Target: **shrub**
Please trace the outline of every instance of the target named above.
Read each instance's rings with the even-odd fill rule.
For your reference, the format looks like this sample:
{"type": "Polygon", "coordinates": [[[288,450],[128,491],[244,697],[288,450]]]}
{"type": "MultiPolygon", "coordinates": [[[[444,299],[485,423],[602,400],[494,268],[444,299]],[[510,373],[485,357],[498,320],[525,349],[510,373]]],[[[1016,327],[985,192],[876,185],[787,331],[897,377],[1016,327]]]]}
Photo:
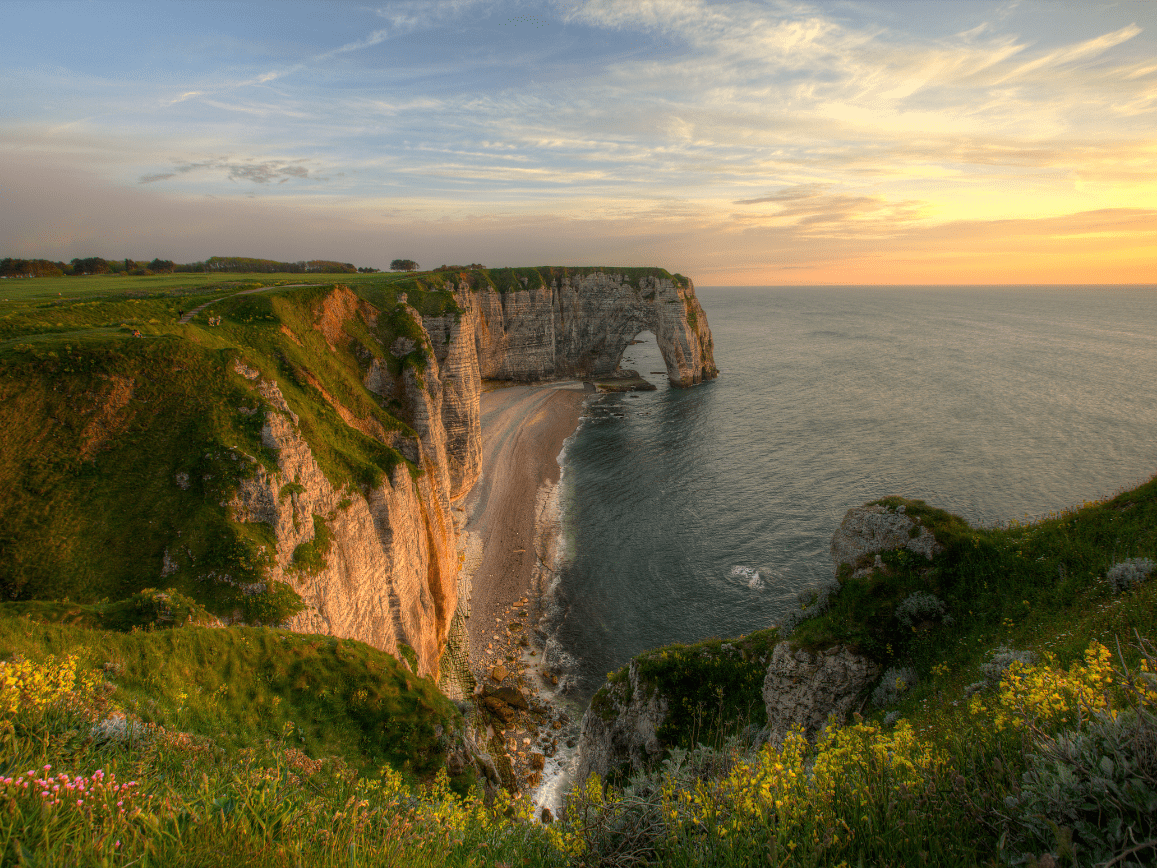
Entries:
{"type": "Polygon", "coordinates": [[[981,670],[986,683],[993,688],[999,686],[1006,670],[1014,663],[1027,667],[1035,664],[1037,657],[1032,651],[1022,651],[1000,647],[991,652],[991,659],[983,665],[981,670]]]}
{"type": "Polygon", "coordinates": [[[1111,583],[1115,593],[1122,593],[1145,581],[1157,567],[1157,562],[1147,558],[1132,558],[1116,564],[1107,571],[1106,576],[1111,583]]]}
{"type": "Polygon", "coordinates": [[[878,685],[873,692],[871,699],[872,704],[877,707],[885,707],[895,704],[905,692],[911,688],[918,680],[915,670],[910,667],[892,667],[885,671],[878,685]]]}
{"type": "Polygon", "coordinates": [[[935,596],[925,592],[915,592],[907,597],[896,607],[895,616],[905,628],[914,629],[925,622],[936,621],[949,625],[954,623],[944,602],[935,596]]]}
{"type": "MultiPolygon", "coordinates": [[[[1144,643],[1144,657],[1139,672],[1115,672],[1124,691],[1127,707],[1121,711],[1104,706],[1095,711],[1088,720],[1053,737],[1038,734],[1035,750],[1029,755],[1021,793],[1007,797],[1005,805],[1015,813],[1009,846],[1030,856],[1042,846],[1055,848],[1056,855],[1077,864],[1108,863],[1123,866],[1150,864],[1157,851],[1157,687],[1152,646],[1144,643]]],[[[1086,667],[1084,693],[1093,698],[1102,685],[1097,665],[1086,667]]],[[[1090,661],[1107,659],[1104,649],[1097,649],[1090,661]]]]}
{"type": "Polygon", "coordinates": [[[300,596],[285,582],[270,582],[264,592],[244,596],[244,614],[246,622],[250,624],[271,625],[282,624],[303,610],[305,605],[300,596]]]}

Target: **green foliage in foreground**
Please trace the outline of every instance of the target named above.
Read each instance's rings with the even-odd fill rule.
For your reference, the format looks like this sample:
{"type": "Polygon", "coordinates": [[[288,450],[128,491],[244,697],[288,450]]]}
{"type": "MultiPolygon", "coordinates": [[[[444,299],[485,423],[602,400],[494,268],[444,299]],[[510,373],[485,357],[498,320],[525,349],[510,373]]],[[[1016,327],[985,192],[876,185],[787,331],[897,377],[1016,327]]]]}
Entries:
{"type": "MultiPolygon", "coordinates": [[[[266,739],[291,734],[290,743],[313,756],[337,755],[354,768],[375,768],[385,763],[414,778],[429,778],[445,765],[450,738],[461,724],[460,715],[429,679],[418,677],[391,655],[358,642],[267,628],[214,628],[190,626],[115,632],[43,621],[44,607],[13,616],[11,603],[0,615],[0,660],[76,657],[80,671],[98,673],[105,683],[97,693],[144,724],[212,738],[218,747],[231,750],[260,745],[266,739]]],[[[456,784],[467,787],[469,775],[456,784]]]]}
{"type": "MultiPolygon", "coordinates": [[[[743,673],[771,649],[773,634],[652,651],[637,662],[648,681],[715,700],[721,725],[697,730],[713,747],[672,747],[662,764],[616,788],[592,780],[571,795],[566,820],[545,828],[530,821],[524,806],[462,795],[470,776],[447,782],[437,770],[449,762],[447,735],[461,724],[449,702],[392,658],[356,643],[266,629],[185,627],[115,633],[86,628],[74,607],[27,604],[0,617],[0,659],[62,670],[72,654],[76,676],[29,679],[44,701],[8,701],[7,680],[0,697],[0,836],[8,863],[54,860],[78,864],[475,865],[851,866],[964,865],[1143,865],[1151,861],[1157,806],[1157,659],[1128,635],[1154,635],[1157,581],[1135,582],[1118,594],[1107,580],[1093,576],[1066,607],[1043,591],[1018,622],[974,610],[926,628],[940,637],[938,662],[924,670],[920,629],[902,646],[919,680],[892,709],[873,709],[810,745],[791,735],[780,750],[761,744],[751,728],[728,739],[724,717],[745,705],[743,673]],[[79,775],[95,801],[42,805],[20,783],[64,773],[74,795],[79,775]],[[1038,652],[1038,661],[993,670],[993,650],[1000,644],[1038,652]],[[712,679],[741,695],[722,704],[712,679]],[[119,724],[108,716],[115,702],[128,714],[119,724]]],[[[1023,554],[1031,541],[1057,533],[1055,556],[1070,563],[1086,555],[1109,521],[1120,553],[1149,557],[1153,481],[1131,492],[1030,526],[983,532],[995,550],[1023,554]]],[[[836,629],[842,618],[838,595],[828,611],[798,629],[836,629]]],[[[1033,584],[1015,580],[1005,590],[1023,595],[1033,584]]],[[[883,577],[907,581],[901,569],[883,577]]]]}
{"type": "MultiPolygon", "coordinates": [[[[966,696],[975,689],[993,691],[994,650],[1008,647],[1036,653],[1050,672],[1080,664],[1091,640],[1121,651],[1118,680],[1141,659],[1135,636],[1157,636],[1157,576],[1119,591],[1105,576],[1116,562],[1157,554],[1157,477],[1131,491],[1028,524],[981,530],[921,502],[894,498],[881,502],[919,519],[946,547],[932,562],[904,551],[884,554],[885,567],[857,580],[845,573],[831,600],[806,600],[809,611],[789,640],[812,649],[845,642],[887,667],[911,671],[916,684],[892,685],[890,707],[874,708],[865,694],[863,722],[847,729],[858,747],[832,741],[833,756],[858,756],[872,774],[829,792],[825,815],[815,793],[805,794],[795,823],[773,815],[736,821],[751,793],[740,786],[766,758],[752,747],[753,718],[736,710],[761,707],[762,667],[752,667],[743,654],[719,652],[743,639],[655,649],[636,658],[639,689],[662,691],[674,710],[660,731],[663,765],[605,796],[579,796],[606,864],[741,865],[767,861],[785,865],[908,865],[1031,864],[1046,853],[1060,864],[1087,865],[1093,852],[1122,853],[1155,832],[1137,819],[1157,806],[1157,718],[1140,713],[1105,722],[1086,709],[1083,720],[1016,731],[998,705],[971,708],[966,696]],[[891,738],[907,724],[912,747],[939,757],[919,778],[904,781],[872,759],[873,750],[896,756],[891,738]],[[923,617],[911,617],[913,596],[940,602],[923,617]],[[687,799],[698,805],[699,823],[687,824],[687,799]],[[668,832],[676,818],[682,825],[674,841],[668,832]],[[696,742],[715,745],[717,750],[690,750],[696,742]],[[1009,821],[1014,808],[1026,817],[1009,821]],[[745,772],[726,783],[739,766],[745,772]]],[[[629,683],[625,668],[591,702],[610,711],[608,691],[629,683]]],[[[804,752],[803,765],[815,762],[815,753],[804,752]]]]}

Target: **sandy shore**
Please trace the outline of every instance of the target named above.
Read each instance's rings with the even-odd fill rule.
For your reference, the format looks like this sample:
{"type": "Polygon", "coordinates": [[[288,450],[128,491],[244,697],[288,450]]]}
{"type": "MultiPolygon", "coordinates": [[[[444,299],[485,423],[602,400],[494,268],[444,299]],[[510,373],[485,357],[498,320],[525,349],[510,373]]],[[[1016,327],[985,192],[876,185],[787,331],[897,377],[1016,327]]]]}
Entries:
{"type": "Polygon", "coordinates": [[[500,386],[486,390],[481,396],[482,472],[480,480],[458,505],[464,512],[464,530],[467,535],[466,568],[471,574],[469,633],[471,666],[479,677],[499,649],[491,647],[496,625],[517,601],[531,599],[538,590],[533,586],[538,562],[536,519],[544,486],[556,485],[560,472],[557,460],[565,439],[577,428],[586,392],[580,382],[500,386]]]}

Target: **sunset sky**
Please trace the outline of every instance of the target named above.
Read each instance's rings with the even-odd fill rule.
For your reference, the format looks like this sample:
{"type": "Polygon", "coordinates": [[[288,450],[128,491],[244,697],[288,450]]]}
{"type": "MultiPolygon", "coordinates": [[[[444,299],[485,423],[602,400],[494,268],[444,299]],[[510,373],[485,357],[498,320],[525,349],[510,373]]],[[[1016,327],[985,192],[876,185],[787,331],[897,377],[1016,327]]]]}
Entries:
{"type": "Polygon", "coordinates": [[[0,61],[0,256],[204,259],[210,255],[333,259],[384,268],[396,257],[436,265],[659,265],[704,285],[844,283],[1157,283],[1157,2],[708,2],[704,0],[566,0],[535,2],[227,3],[15,2],[3,4],[7,37],[0,61]]]}

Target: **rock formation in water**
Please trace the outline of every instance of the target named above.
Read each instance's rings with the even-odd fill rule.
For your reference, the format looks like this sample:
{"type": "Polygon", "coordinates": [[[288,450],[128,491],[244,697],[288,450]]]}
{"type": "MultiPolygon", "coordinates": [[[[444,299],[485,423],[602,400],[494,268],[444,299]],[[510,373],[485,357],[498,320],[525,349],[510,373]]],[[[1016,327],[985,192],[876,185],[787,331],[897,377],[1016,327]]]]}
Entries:
{"type": "Polygon", "coordinates": [[[711,332],[690,280],[658,274],[633,275],[606,271],[536,269],[518,277],[519,287],[499,291],[489,287],[475,288],[464,279],[453,285],[455,298],[472,318],[482,378],[525,381],[561,378],[589,378],[613,373],[627,345],[643,330],[653,331],[664,359],[671,384],[688,387],[716,377],[711,332]]]}

